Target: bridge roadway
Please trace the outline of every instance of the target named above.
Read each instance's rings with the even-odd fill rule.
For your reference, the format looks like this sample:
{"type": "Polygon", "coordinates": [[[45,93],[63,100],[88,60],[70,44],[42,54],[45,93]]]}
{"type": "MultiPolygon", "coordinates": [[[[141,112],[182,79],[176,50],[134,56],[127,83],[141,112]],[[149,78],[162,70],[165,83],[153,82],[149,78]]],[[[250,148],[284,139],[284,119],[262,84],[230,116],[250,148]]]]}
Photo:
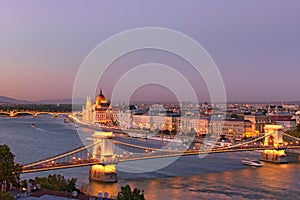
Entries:
{"type": "Polygon", "coordinates": [[[102,163],[97,160],[81,160],[83,161],[73,162],[63,162],[59,163],[47,164],[42,165],[42,167],[38,168],[32,168],[24,169],[23,168],[22,173],[29,173],[45,171],[55,170],[62,169],[72,168],[79,167],[89,166],[99,164],[101,164],[102,163]]]}
{"type": "MultiPolygon", "coordinates": [[[[45,164],[45,161],[39,161],[41,162],[39,164],[33,163],[35,164],[31,166],[31,164],[23,166],[23,173],[27,173],[45,171],[60,169],[72,168],[77,167],[89,166],[97,164],[101,164],[105,165],[110,164],[116,164],[122,162],[142,160],[149,159],[153,159],[169,157],[186,156],[191,155],[195,155],[213,153],[221,153],[230,152],[245,151],[262,150],[267,148],[263,147],[265,148],[240,149],[236,150],[230,149],[224,150],[222,151],[217,149],[210,151],[189,150],[187,151],[179,151],[173,152],[169,150],[165,150],[164,153],[160,152],[155,152],[143,153],[142,155],[134,156],[136,154],[126,156],[122,156],[122,158],[117,159],[113,160],[101,161],[94,159],[82,160],[78,160],[70,162],[58,162],[60,163],[52,162],[52,161],[56,160],[53,158],[46,160],[50,164],[45,164]]],[[[63,154],[54,158],[60,158],[65,157],[63,154]]]]}
{"type": "MultiPolygon", "coordinates": [[[[126,147],[138,150],[142,150],[144,152],[139,153],[131,151],[120,155],[115,154],[111,160],[97,160],[92,158],[92,154],[87,151],[95,146],[101,144],[95,142],[86,146],[83,146],[67,152],[48,158],[35,162],[27,164],[23,166],[23,173],[29,173],[33,172],[44,171],[77,167],[88,166],[98,164],[105,165],[112,164],[116,164],[120,162],[135,161],[140,160],[184,156],[204,154],[234,152],[249,151],[271,149],[275,148],[272,146],[267,146],[257,145],[256,142],[268,136],[270,134],[266,134],[266,135],[241,143],[232,146],[211,148],[210,146],[203,145],[198,149],[189,149],[175,150],[160,148],[156,148],[138,145],[133,144],[121,141],[111,140],[115,145],[126,147]]],[[[281,147],[281,149],[300,149],[299,141],[300,139],[284,134],[295,140],[297,145],[288,145],[281,147]]],[[[125,148],[120,148],[123,150],[125,148]]]]}
{"type": "MultiPolygon", "coordinates": [[[[129,155],[120,157],[113,160],[104,160],[100,161],[95,159],[79,160],[68,162],[60,162],[58,163],[54,162],[47,164],[42,163],[42,164],[32,166],[24,165],[22,173],[31,173],[36,172],[53,170],[71,168],[87,166],[91,166],[97,164],[103,165],[114,164],[131,161],[137,161],[149,159],[155,159],[171,157],[187,156],[204,154],[221,153],[235,152],[252,151],[259,150],[272,149],[272,147],[260,146],[262,147],[250,147],[225,149],[223,148],[215,148],[205,151],[201,150],[197,150],[177,151],[176,152],[168,150],[162,151],[158,151],[146,153],[129,155]]],[[[300,146],[289,146],[288,149],[300,149],[300,146]]]]}
{"type": "Polygon", "coordinates": [[[4,115],[8,115],[10,117],[16,117],[17,115],[24,114],[31,115],[35,117],[37,117],[39,115],[48,114],[53,116],[56,117],[59,115],[68,115],[72,113],[70,112],[54,112],[48,111],[50,112],[46,111],[0,111],[0,114],[4,115]]]}

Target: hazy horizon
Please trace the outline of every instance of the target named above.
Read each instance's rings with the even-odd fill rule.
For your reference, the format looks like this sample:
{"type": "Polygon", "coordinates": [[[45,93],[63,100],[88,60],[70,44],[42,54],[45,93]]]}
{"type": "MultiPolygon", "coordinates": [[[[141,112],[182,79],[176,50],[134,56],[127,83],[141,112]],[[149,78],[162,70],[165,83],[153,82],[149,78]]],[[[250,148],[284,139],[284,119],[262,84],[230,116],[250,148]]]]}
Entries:
{"type": "MultiPolygon", "coordinates": [[[[162,27],[177,30],[193,38],[206,49],[218,67],[223,78],[228,102],[273,102],[300,101],[297,82],[300,71],[300,14],[299,10],[300,2],[295,0],[279,1],[262,1],[258,0],[248,1],[184,1],[153,1],[149,2],[131,1],[105,1],[82,1],[74,1],[70,2],[34,1],[19,2],[3,1],[0,10],[0,21],[2,28],[0,34],[0,95],[18,99],[33,101],[49,99],[67,99],[72,98],[73,85],[76,74],[81,64],[91,50],[101,42],[113,35],[129,29],[141,27],[162,27]]],[[[199,102],[210,101],[209,93],[202,78],[195,75],[187,62],[169,53],[151,50],[144,50],[131,53],[121,57],[113,63],[99,83],[98,90],[101,86],[106,97],[110,99],[114,85],[124,72],[134,66],[145,63],[153,62],[162,63],[172,67],[183,74],[189,80],[197,95],[199,102]]],[[[176,101],[176,96],[166,88],[155,85],[146,85],[138,89],[130,99],[137,101],[176,101]]],[[[93,99],[99,92],[90,95],[93,99]]]]}
{"type": "MultiPolygon", "coordinates": [[[[44,104],[46,104],[49,102],[56,104],[57,103],[62,103],[59,101],[64,101],[62,100],[68,101],[72,101],[72,99],[70,98],[58,98],[35,100],[19,99],[11,97],[4,96],[0,96],[0,98],[2,97],[6,97],[14,100],[27,102],[32,103],[48,102],[44,104]]],[[[300,100],[295,100],[279,101],[275,101],[269,100],[271,101],[229,101],[225,102],[228,104],[233,103],[238,103],[242,104],[247,103],[259,103],[273,104],[288,103],[293,103],[300,104],[300,100]]],[[[169,100],[161,101],[155,101],[148,100],[144,101],[136,100],[130,100],[129,104],[130,103],[139,104],[154,104],[158,103],[169,104],[176,104],[179,102],[177,101],[167,101],[169,100]]],[[[84,97],[80,98],[78,98],[74,101],[76,102],[78,102],[74,104],[85,104],[86,102],[86,98],[84,97]],[[77,103],[80,102],[82,103],[77,103]]],[[[210,103],[212,102],[199,101],[197,103],[210,103]]],[[[92,97],[92,102],[96,100],[94,99],[97,97],[92,97]]],[[[121,102],[114,102],[117,103],[125,103],[120,101],[121,102]]],[[[107,100],[110,101],[110,99],[107,100]]],[[[0,102],[1,104],[1,99],[0,102]]]]}

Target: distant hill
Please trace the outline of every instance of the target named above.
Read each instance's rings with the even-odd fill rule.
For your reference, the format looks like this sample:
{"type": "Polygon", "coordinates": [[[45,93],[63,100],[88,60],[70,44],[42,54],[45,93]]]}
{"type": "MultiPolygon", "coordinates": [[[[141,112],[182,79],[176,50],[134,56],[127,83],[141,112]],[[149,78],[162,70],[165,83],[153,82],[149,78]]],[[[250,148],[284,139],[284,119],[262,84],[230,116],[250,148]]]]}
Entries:
{"type": "Polygon", "coordinates": [[[38,104],[58,104],[56,103],[63,104],[71,104],[72,102],[72,100],[70,99],[47,99],[45,100],[34,101],[31,103],[38,104]]]}
{"type": "Polygon", "coordinates": [[[300,101],[288,101],[289,104],[296,104],[300,105],[300,101]]]}
{"type": "MultiPolygon", "coordinates": [[[[8,97],[2,96],[0,96],[0,104],[58,104],[56,103],[63,104],[72,104],[72,99],[52,99],[44,100],[34,101],[20,100],[8,97]]],[[[85,103],[85,99],[81,98],[79,98],[74,100],[75,104],[83,104],[85,103]]]]}
{"type": "Polygon", "coordinates": [[[0,104],[27,104],[31,102],[24,100],[18,100],[13,98],[2,96],[0,96],[0,104]]]}
{"type": "MultiPolygon", "coordinates": [[[[72,104],[73,102],[73,100],[71,99],[50,99],[46,100],[41,100],[33,102],[31,103],[38,104],[58,104],[56,103],[63,104],[72,104]]],[[[86,100],[82,98],[76,98],[78,99],[74,99],[74,103],[77,104],[85,104],[85,102],[86,100]]]]}

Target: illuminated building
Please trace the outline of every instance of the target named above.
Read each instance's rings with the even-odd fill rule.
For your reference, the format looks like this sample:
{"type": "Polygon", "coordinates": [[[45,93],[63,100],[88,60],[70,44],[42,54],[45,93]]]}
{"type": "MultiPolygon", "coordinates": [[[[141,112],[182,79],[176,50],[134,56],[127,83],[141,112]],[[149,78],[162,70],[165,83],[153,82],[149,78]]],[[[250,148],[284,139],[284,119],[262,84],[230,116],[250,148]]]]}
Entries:
{"type": "Polygon", "coordinates": [[[244,120],[248,120],[252,122],[253,123],[252,132],[256,134],[254,136],[260,133],[264,133],[264,126],[268,124],[271,124],[271,117],[269,116],[264,115],[260,114],[255,114],[253,115],[246,115],[244,116],[244,120]]]}
{"type": "Polygon", "coordinates": [[[86,104],[83,108],[82,113],[83,117],[83,121],[91,123],[104,123],[102,124],[111,123],[112,121],[112,114],[111,107],[110,103],[108,103],[105,97],[102,93],[102,91],[100,88],[100,94],[96,97],[95,104],[92,104],[91,102],[91,98],[89,97],[87,97],[86,104]]]}
{"type": "Polygon", "coordinates": [[[204,118],[194,117],[182,117],[181,120],[181,131],[185,133],[188,133],[192,131],[195,131],[197,135],[203,135],[208,133],[208,119],[204,118]]]}
{"type": "Polygon", "coordinates": [[[296,119],[292,119],[293,115],[291,113],[281,112],[282,113],[277,113],[269,115],[271,116],[271,121],[277,125],[281,125],[283,128],[283,130],[284,132],[288,130],[294,130],[296,127],[296,119]]]}
{"type": "Polygon", "coordinates": [[[214,136],[217,137],[221,135],[225,137],[226,139],[235,140],[240,140],[244,138],[242,137],[250,137],[255,135],[256,134],[252,132],[252,128],[253,124],[252,122],[248,120],[238,119],[227,118],[223,120],[216,118],[218,119],[214,119],[210,120],[209,129],[209,133],[214,136]]]}

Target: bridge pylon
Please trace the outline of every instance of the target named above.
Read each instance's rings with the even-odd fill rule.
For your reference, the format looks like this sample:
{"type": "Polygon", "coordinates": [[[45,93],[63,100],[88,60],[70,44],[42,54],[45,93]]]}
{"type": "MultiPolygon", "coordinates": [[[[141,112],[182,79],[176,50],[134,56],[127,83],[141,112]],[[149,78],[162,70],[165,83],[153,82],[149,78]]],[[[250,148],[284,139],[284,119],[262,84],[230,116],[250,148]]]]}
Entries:
{"type": "Polygon", "coordinates": [[[9,114],[10,117],[15,117],[16,115],[14,111],[10,111],[9,114]]]}
{"type": "Polygon", "coordinates": [[[93,180],[104,182],[117,182],[117,175],[116,168],[117,160],[115,159],[114,152],[113,143],[109,140],[113,138],[113,136],[112,132],[94,132],[94,144],[97,144],[94,146],[93,153],[93,159],[98,160],[99,160],[99,164],[91,166],[90,173],[90,179],[93,180]]]}
{"type": "Polygon", "coordinates": [[[265,125],[264,129],[265,131],[265,135],[268,135],[265,138],[264,144],[265,146],[269,146],[270,145],[275,147],[275,148],[279,147],[283,145],[283,127],[280,125],[265,125]]]}
{"type": "Polygon", "coordinates": [[[280,125],[265,125],[264,129],[265,131],[265,135],[264,146],[270,146],[270,149],[265,149],[261,156],[261,160],[276,163],[287,163],[287,156],[286,156],[284,144],[283,139],[283,127],[280,125]]]}

